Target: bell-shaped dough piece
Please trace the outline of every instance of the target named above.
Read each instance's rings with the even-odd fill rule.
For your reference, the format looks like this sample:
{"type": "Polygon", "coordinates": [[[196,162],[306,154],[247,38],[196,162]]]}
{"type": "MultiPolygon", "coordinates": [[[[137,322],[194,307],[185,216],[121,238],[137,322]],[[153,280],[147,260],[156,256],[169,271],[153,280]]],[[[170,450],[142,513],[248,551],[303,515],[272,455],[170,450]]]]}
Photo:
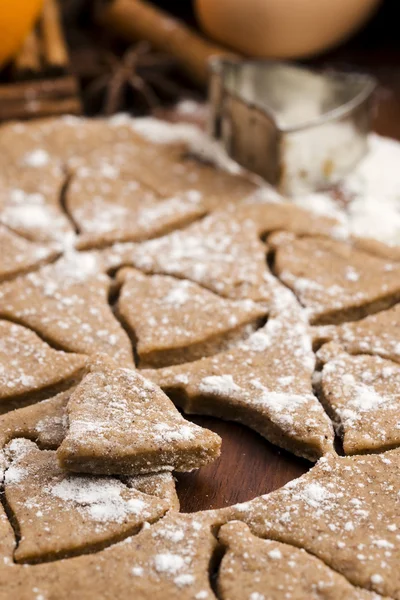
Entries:
{"type": "Polygon", "coordinates": [[[109,478],[77,476],[65,473],[58,465],[54,451],[40,451],[33,442],[22,439],[12,441],[5,450],[10,462],[4,479],[5,498],[17,530],[21,538],[14,555],[15,561],[35,563],[94,551],[137,532],[144,522],[155,521],[165,513],[168,507],[166,503],[154,496],[149,496],[126,486],[120,480],[109,478]]]}
{"type": "Polygon", "coordinates": [[[61,466],[71,471],[101,474],[136,475],[164,471],[189,471],[200,467],[219,457],[221,441],[219,436],[184,419],[166,395],[153,383],[145,379],[136,371],[119,367],[105,358],[94,362],[68,403],[69,427],[67,435],[57,452],[61,466]]]}
{"type": "Polygon", "coordinates": [[[218,211],[193,224],[188,227],[157,239],[147,241],[141,244],[120,244],[106,251],[104,258],[110,268],[116,268],[126,265],[134,266],[149,274],[166,274],[190,280],[201,285],[218,294],[233,299],[250,299],[254,301],[265,301],[269,299],[268,272],[266,260],[266,248],[258,236],[256,224],[250,219],[235,219],[230,213],[218,211]]]}
{"type": "MultiPolygon", "coordinates": [[[[38,268],[42,265],[53,260],[59,255],[59,251],[48,246],[43,246],[27,240],[21,237],[5,227],[0,222],[0,282],[7,280],[27,272],[38,268]]],[[[1,296],[0,298],[0,307],[1,305],[1,296]]]]}
{"type": "Polygon", "coordinates": [[[87,356],[54,350],[30,330],[7,321],[0,321],[0,414],[12,407],[16,408],[53,395],[72,386],[82,376],[87,360],[87,356]]]}
{"type": "Polygon", "coordinates": [[[330,340],[339,342],[348,353],[353,354],[368,354],[377,355],[391,360],[400,363],[400,303],[389,309],[366,317],[358,321],[348,323],[344,323],[338,326],[327,326],[315,327],[313,333],[314,339],[319,343],[330,340]]]}
{"type": "Polygon", "coordinates": [[[274,295],[269,319],[265,326],[235,348],[217,355],[182,365],[156,370],[145,370],[144,374],[160,385],[170,397],[188,413],[207,414],[243,423],[256,431],[270,441],[298,455],[314,460],[332,449],[333,431],[330,421],[318,399],[313,395],[311,381],[315,361],[311,346],[311,338],[308,324],[303,311],[290,291],[275,283],[271,283],[274,295]]]}
{"type": "Polygon", "coordinates": [[[245,524],[235,521],[222,526],[217,537],[227,550],[219,570],[217,583],[218,595],[221,600],[259,600],[268,598],[268,600],[281,600],[286,597],[296,600],[377,600],[382,596],[352,586],[345,578],[328,567],[320,560],[309,554],[305,550],[275,541],[261,539],[253,535],[245,524]]]}
{"type": "Polygon", "coordinates": [[[371,313],[386,309],[400,300],[400,263],[391,262],[356,249],[349,244],[333,240],[318,238],[301,238],[278,247],[275,257],[275,270],[283,282],[294,290],[303,305],[308,309],[311,322],[323,324],[330,323],[340,323],[361,318],[371,313]]]}
{"type": "Polygon", "coordinates": [[[192,361],[225,350],[254,331],[266,313],[266,309],[250,300],[235,301],[223,298],[192,282],[161,275],[147,276],[133,269],[124,269],[120,275],[123,282],[118,302],[118,315],[137,340],[136,349],[141,367],[160,367],[192,361]]]}
{"type": "Polygon", "coordinates": [[[291,482],[279,490],[232,508],[232,518],[245,521],[256,535],[300,547],[323,561],[326,565],[344,576],[352,584],[398,600],[400,596],[400,572],[397,568],[400,558],[400,501],[399,497],[400,451],[396,449],[382,454],[363,456],[339,457],[334,454],[321,458],[315,467],[298,479],[291,482]]]}
{"type": "Polygon", "coordinates": [[[349,355],[333,342],[319,349],[318,355],[324,364],[320,382],[321,400],[337,425],[338,430],[343,439],[343,447],[346,454],[354,454],[387,450],[400,444],[400,365],[377,356],[363,355],[349,355]]]}
{"type": "Polygon", "coordinates": [[[48,265],[36,272],[0,286],[0,316],[19,322],[37,332],[52,344],[67,351],[87,354],[106,353],[122,363],[131,365],[133,361],[133,352],[130,340],[113,314],[108,302],[108,296],[111,284],[110,278],[102,272],[102,262],[96,253],[78,253],[72,252],[66,254],[54,264],[48,265]]]}

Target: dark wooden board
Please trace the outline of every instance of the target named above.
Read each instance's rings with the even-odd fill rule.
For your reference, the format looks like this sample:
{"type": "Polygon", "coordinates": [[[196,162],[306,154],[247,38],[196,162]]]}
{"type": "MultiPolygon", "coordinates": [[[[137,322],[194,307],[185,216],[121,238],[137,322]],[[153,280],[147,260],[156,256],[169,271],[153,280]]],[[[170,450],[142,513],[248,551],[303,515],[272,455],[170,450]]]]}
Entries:
{"type": "Polygon", "coordinates": [[[187,512],[228,506],[238,502],[243,502],[276,489],[307,471],[312,464],[305,460],[297,458],[269,443],[260,436],[244,426],[207,417],[190,417],[191,420],[218,433],[223,440],[221,456],[217,461],[195,472],[177,475],[177,489],[181,504],[181,511],[187,512]]]}
{"type": "MultiPolygon", "coordinates": [[[[312,465],[308,462],[278,449],[245,427],[235,424],[204,417],[195,417],[193,421],[217,432],[223,438],[222,455],[216,462],[196,472],[178,475],[177,488],[181,503],[181,511],[188,512],[228,506],[237,502],[243,502],[276,489],[307,471],[312,465]]],[[[394,59],[394,54],[380,56],[375,53],[370,54],[361,52],[351,55],[339,51],[323,63],[330,65],[369,71],[377,77],[380,83],[377,93],[373,128],[380,134],[400,139],[400,67],[389,65],[394,59]]]]}

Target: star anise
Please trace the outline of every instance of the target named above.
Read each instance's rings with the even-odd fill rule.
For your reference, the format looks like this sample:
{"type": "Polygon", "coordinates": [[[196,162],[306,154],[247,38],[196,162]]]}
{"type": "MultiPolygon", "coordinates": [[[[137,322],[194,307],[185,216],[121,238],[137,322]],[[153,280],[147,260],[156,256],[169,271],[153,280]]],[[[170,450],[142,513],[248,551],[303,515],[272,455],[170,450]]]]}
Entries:
{"type": "Polygon", "coordinates": [[[102,59],[104,72],[90,83],[86,88],[85,95],[87,100],[90,104],[95,98],[100,99],[101,112],[107,116],[119,111],[135,107],[129,106],[128,97],[133,98],[135,104],[144,105],[151,110],[160,105],[160,93],[164,99],[165,94],[171,98],[181,96],[185,90],[169,76],[175,64],[174,60],[169,56],[164,54],[153,52],[147,42],[141,42],[130,48],[120,57],[109,51],[104,52],[102,59]]]}

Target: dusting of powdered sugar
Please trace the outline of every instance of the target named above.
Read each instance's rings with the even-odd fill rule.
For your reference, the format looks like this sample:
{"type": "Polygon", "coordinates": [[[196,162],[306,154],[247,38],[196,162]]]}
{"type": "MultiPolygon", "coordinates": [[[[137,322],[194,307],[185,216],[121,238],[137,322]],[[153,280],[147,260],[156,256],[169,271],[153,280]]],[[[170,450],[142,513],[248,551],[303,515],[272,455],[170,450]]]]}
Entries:
{"type": "Polygon", "coordinates": [[[354,164],[354,154],[356,149],[358,156],[362,155],[364,143],[357,135],[354,124],[347,122],[327,122],[316,127],[308,127],[286,134],[283,155],[285,174],[283,181],[280,186],[284,193],[294,196],[308,193],[310,189],[323,187],[336,183],[347,169],[351,160],[354,164]]]}
{"type": "Polygon", "coordinates": [[[62,500],[67,503],[72,503],[88,515],[91,520],[102,523],[109,522],[116,522],[121,523],[130,515],[141,515],[146,507],[146,503],[139,498],[124,498],[122,492],[127,489],[120,481],[111,479],[101,478],[89,478],[77,476],[72,476],[62,480],[51,487],[46,491],[53,496],[62,500]]]}
{"type": "Polygon", "coordinates": [[[27,474],[27,470],[22,467],[12,465],[6,470],[4,480],[6,485],[12,484],[16,484],[21,482],[27,474]]]}
{"type": "Polygon", "coordinates": [[[202,379],[199,388],[201,392],[206,393],[210,393],[228,395],[237,392],[241,392],[241,388],[234,382],[233,375],[225,374],[218,376],[208,376],[202,379]]]}
{"type": "Polygon", "coordinates": [[[354,379],[353,380],[353,397],[349,401],[348,406],[360,411],[375,411],[380,405],[391,401],[390,397],[386,397],[377,393],[373,387],[362,384],[355,384],[354,379]]]}
{"type": "Polygon", "coordinates": [[[24,164],[31,167],[38,168],[46,166],[50,161],[50,156],[46,150],[39,148],[27,154],[26,154],[23,160],[24,164]]]}
{"type": "Polygon", "coordinates": [[[311,482],[303,487],[302,491],[300,495],[303,501],[311,507],[316,509],[327,506],[331,502],[335,495],[329,491],[326,487],[321,484],[317,482],[311,482]]]}
{"type": "Polygon", "coordinates": [[[191,286],[190,282],[186,281],[180,281],[182,282],[177,282],[175,286],[165,295],[164,300],[165,303],[180,307],[181,306],[190,300],[190,292],[191,286]]]}
{"type": "Polygon", "coordinates": [[[4,483],[7,485],[19,484],[28,474],[27,468],[18,464],[29,450],[29,446],[30,442],[21,438],[14,438],[7,446],[2,456],[4,457],[4,483]]]}
{"type": "Polygon", "coordinates": [[[400,145],[398,141],[383,137],[372,133],[369,137],[369,152],[348,176],[341,183],[341,191],[348,204],[343,210],[335,201],[334,195],[329,192],[299,196],[294,198],[295,203],[307,209],[339,218],[342,222],[346,223],[350,232],[356,235],[374,238],[387,243],[400,244],[400,173],[398,166],[400,159],[400,145]]]}
{"type": "Polygon", "coordinates": [[[177,554],[167,553],[162,553],[164,554],[159,554],[154,557],[154,561],[155,569],[158,573],[162,573],[175,574],[184,566],[185,562],[183,557],[177,554]]]}

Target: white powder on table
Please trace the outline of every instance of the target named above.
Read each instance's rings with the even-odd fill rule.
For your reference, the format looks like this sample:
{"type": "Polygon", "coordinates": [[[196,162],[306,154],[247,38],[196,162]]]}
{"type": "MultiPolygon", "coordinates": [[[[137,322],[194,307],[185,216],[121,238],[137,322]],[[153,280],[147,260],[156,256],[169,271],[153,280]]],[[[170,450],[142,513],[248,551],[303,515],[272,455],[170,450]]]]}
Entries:
{"type": "Polygon", "coordinates": [[[340,188],[347,204],[343,209],[335,200],[334,193],[330,192],[298,196],[293,199],[295,203],[319,213],[338,217],[348,228],[349,232],[361,236],[374,238],[393,245],[400,244],[400,168],[400,142],[374,134],[369,135],[369,152],[349,175],[342,182],[340,188]]]}

